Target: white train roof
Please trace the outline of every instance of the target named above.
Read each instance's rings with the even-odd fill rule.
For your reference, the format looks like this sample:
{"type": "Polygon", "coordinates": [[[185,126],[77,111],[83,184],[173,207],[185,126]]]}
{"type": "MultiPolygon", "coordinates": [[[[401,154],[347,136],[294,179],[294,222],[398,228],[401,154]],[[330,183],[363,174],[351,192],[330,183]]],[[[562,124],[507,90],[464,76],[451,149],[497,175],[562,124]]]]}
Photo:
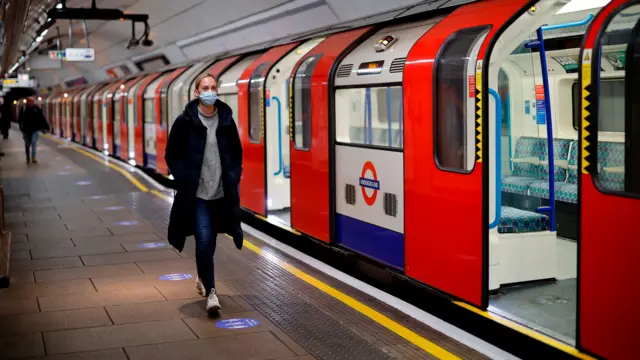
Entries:
{"type": "Polygon", "coordinates": [[[252,63],[259,58],[261,54],[254,54],[244,58],[238,62],[233,66],[221,75],[218,80],[218,94],[222,95],[229,94],[234,94],[238,92],[237,83],[240,77],[246,68],[252,63]]]}

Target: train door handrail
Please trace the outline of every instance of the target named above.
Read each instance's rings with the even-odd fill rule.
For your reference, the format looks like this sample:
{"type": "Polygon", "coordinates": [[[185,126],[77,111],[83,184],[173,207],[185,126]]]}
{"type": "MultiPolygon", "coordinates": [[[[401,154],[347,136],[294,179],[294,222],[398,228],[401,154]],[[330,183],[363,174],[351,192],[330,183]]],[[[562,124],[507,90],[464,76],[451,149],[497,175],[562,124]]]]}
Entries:
{"type": "Polygon", "coordinates": [[[494,98],[495,103],[496,133],[496,166],[496,172],[495,176],[496,188],[496,194],[495,217],[494,221],[489,225],[489,229],[493,229],[500,223],[501,217],[501,166],[501,162],[502,158],[501,153],[501,116],[502,106],[500,96],[498,92],[495,89],[489,88],[488,91],[490,95],[494,98]]]}
{"type": "Polygon", "coordinates": [[[576,27],[585,25],[589,23],[594,17],[593,13],[589,13],[586,17],[585,19],[579,21],[550,25],[546,25],[541,27],[542,31],[546,31],[562,29],[572,27],[576,27]]]}
{"type": "Polygon", "coordinates": [[[275,96],[272,96],[271,99],[277,103],[277,109],[278,119],[277,123],[278,129],[278,155],[279,167],[278,171],[272,175],[276,176],[280,175],[283,171],[283,162],[282,139],[282,121],[281,106],[281,102],[279,98],[275,96]]]}
{"type": "Polygon", "coordinates": [[[388,146],[392,148],[392,114],[391,101],[392,103],[391,89],[390,87],[386,87],[387,112],[388,128],[388,146]]]}
{"type": "Polygon", "coordinates": [[[586,18],[580,21],[563,23],[559,24],[542,26],[536,30],[537,40],[527,43],[525,46],[529,48],[539,48],[541,71],[541,75],[543,82],[545,115],[546,119],[547,138],[548,168],[549,198],[549,206],[542,206],[537,208],[538,212],[550,214],[550,231],[555,233],[556,229],[555,217],[556,219],[555,194],[555,170],[554,147],[553,127],[550,100],[549,82],[545,48],[544,43],[544,36],[543,32],[546,31],[561,29],[586,25],[594,18],[593,14],[589,13],[586,18]]]}

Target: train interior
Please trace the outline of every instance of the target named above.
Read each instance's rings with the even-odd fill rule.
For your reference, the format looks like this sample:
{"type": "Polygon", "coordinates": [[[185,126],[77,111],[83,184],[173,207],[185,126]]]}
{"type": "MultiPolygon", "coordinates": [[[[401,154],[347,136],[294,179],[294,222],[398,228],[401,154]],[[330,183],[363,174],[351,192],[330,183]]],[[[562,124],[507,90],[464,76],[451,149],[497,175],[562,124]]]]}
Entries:
{"type": "Polygon", "coordinates": [[[289,155],[290,146],[289,137],[289,88],[290,76],[297,62],[325,38],[314,38],[302,43],[278,61],[270,70],[264,83],[266,96],[265,101],[265,114],[267,126],[265,130],[266,162],[266,177],[267,217],[287,226],[291,226],[291,199],[289,155]]]}
{"type": "MultiPolygon", "coordinates": [[[[580,105],[581,91],[578,82],[578,68],[583,37],[590,21],[600,8],[576,11],[568,5],[546,20],[540,31],[533,32],[507,56],[500,53],[506,50],[500,46],[493,50],[489,73],[490,119],[490,136],[493,144],[496,138],[501,140],[491,147],[491,158],[496,160],[490,170],[492,175],[490,189],[493,200],[490,213],[496,213],[490,232],[490,310],[568,343],[575,344],[576,328],[578,235],[578,207],[581,201],[578,191],[578,128],[581,124],[580,105]],[[549,161],[551,149],[553,153],[553,162],[549,161]]],[[[599,125],[599,165],[602,169],[602,185],[611,190],[622,190],[624,186],[624,140],[625,52],[631,29],[639,17],[629,9],[621,14],[606,37],[601,64],[600,113],[605,120],[599,125]]],[[[510,39],[518,40],[517,33],[528,27],[526,19],[534,11],[550,11],[540,4],[512,25],[503,35],[505,48],[509,48],[510,39]]]]}

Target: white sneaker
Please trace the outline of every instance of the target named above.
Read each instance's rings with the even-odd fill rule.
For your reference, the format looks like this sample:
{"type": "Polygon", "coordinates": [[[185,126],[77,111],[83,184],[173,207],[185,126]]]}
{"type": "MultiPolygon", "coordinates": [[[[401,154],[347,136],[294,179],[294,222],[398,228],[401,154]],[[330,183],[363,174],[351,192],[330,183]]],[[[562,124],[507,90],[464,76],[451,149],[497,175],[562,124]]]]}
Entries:
{"type": "Polygon", "coordinates": [[[197,279],[196,288],[198,291],[203,297],[206,296],[206,291],[202,282],[198,277],[197,279]]]}
{"type": "Polygon", "coordinates": [[[207,300],[206,310],[209,312],[215,312],[219,311],[221,307],[219,301],[219,300],[215,292],[215,290],[212,290],[207,300]]]}

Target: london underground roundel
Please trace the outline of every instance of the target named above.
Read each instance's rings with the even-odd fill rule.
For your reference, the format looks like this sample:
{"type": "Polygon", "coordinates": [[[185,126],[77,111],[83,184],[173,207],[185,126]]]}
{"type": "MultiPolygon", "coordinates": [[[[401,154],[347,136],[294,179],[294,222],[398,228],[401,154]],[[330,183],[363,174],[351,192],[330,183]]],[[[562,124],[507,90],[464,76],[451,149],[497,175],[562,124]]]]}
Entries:
{"type": "Polygon", "coordinates": [[[364,200],[367,205],[371,206],[375,203],[380,186],[377,175],[376,169],[371,161],[367,161],[363,166],[359,183],[364,200]]]}

